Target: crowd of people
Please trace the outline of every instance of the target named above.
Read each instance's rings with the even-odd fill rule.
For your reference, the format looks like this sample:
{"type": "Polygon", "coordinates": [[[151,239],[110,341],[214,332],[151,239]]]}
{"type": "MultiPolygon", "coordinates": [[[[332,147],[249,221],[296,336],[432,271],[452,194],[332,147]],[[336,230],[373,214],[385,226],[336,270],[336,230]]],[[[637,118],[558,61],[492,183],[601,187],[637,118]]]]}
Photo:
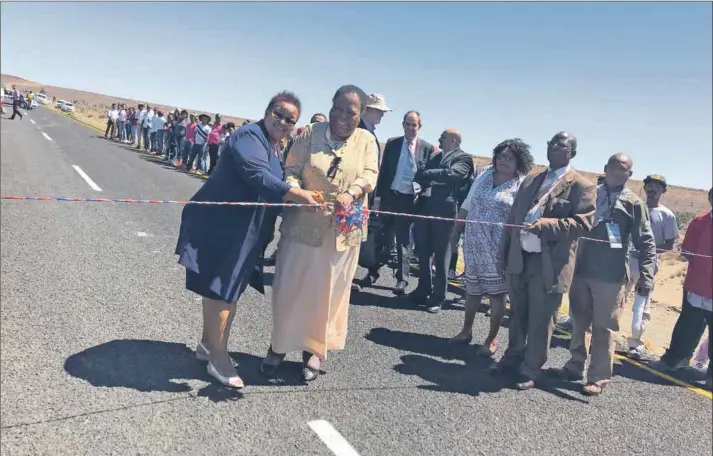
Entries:
{"type": "MultiPolygon", "coordinates": [[[[415,306],[436,315],[445,305],[448,282],[455,270],[454,254],[461,240],[465,263],[465,309],[463,328],[449,341],[453,344],[471,344],[474,318],[484,296],[490,301],[490,329],[477,349],[479,355],[493,358],[507,302],[511,303],[507,350],[489,372],[511,380],[520,391],[533,388],[544,374],[582,383],[582,394],[599,395],[611,381],[620,314],[632,290],[634,316],[628,356],[640,359],[658,262],[657,252],[672,249],[679,235],[674,213],[659,203],[668,183],[660,174],[645,178],[646,202],[626,186],[635,166],[631,156],[618,152],[607,159],[601,180],[592,183],[571,165],[578,152],[578,139],[569,132],[557,132],[547,143],[548,168],[534,172],[530,145],[518,138],[506,139],[493,148],[491,166],[476,170],[471,156],[461,149],[462,132],[445,128],[435,146],[419,136],[423,116],[413,109],[403,114],[403,135],[388,140],[382,149],[375,129],[389,109],[382,94],[368,94],[350,84],[336,91],[328,115],[316,113],[304,127],[297,127],[302,109],[298,96],[284,91],[271,98],[261,121],[240,126],[221,125],[220,118],[175,111],[167,117],[140,104],[136,109],[112,106],[105,135],[161,155],[178,165],[211,175],[191,201],[291,202],[306,206],[292,207],[186,205],[183,211],[176,253],[186,270],[186,288],[203,297],[203,331],[195,355],[207,363],[207,372],[225,386],[240,388],[244,385],[226,348],[238,300],[249,285],[264,294],[263,266],[276,265],[272,294],[272,336],[260,372],[273,377],[288,352],[303,352],[302,380],[318,379],[329,351],[345,348],[351,292],[365,292],[379,280],[381,268],[391,263],[397,281],[392,293],[406,296],[413,257],[418,265],[417,285],[406,297],[415,306]],[[570,360],[561,368],[543,372],[563,295],[569,294],[571,339],[570,360]],[[265,257],[279,216],[281,237],[273,256],[265,257]],[[357,216],[367,206],[376,211],[367,218],[357,216]],[[355,278],[358,264],[366,268],[366,276],[355,278]]],[[[707,326],[710,332],[713,294],[713,226],[710,211],[692,220],[681,249],[689,264],[684,284],[683,307],[668,349],[658,365],[667,371],[688,365],[707,326]]],[[[697,360],[709,359],[712,345],[707,339],[696,356],[697,360]]],[[[712,374],[708,365],[705,381],[710,389],[712,374]]],[[[713,188],[708,195],[713,207],[713,188]]]]}
{"type": "Polygon", "coordinates": [[[132,145],[138,150],[143,150],[158,156],[177,167],[201,175],[211,175],[228,138],[237,129],[233,121],[223,124],[220,115],[216,114],[211,123],[211,117],[207,114],[198,114],[176,109],[167,115],[149,105],[139,104],[134,107],[114,103],[107,113],[107,123],[105,133],[105,138],[132,145]]]}

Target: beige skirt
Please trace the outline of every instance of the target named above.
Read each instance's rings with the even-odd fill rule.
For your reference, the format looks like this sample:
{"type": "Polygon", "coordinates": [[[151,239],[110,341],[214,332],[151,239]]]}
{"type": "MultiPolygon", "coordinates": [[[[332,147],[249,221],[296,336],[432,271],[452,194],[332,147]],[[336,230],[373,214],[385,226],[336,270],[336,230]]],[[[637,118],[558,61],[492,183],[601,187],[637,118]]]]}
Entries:
{"type": "Polygon", "coordinates": [[[325,239],[321,247],[308,246],[282,236],[278,245],[276,260],[276,270],[273,282],[272,305],[273,328],[271,342],[273,351],[277,353],[287,353],[297,351],[308,351],[326,360],[328,350],[339,350],[344,348],[348,326],[348,315],[351,286],[358,264],[359,246],[351,247],[342,252],[336,250],[336,233],[332,232],[325,239]]]}

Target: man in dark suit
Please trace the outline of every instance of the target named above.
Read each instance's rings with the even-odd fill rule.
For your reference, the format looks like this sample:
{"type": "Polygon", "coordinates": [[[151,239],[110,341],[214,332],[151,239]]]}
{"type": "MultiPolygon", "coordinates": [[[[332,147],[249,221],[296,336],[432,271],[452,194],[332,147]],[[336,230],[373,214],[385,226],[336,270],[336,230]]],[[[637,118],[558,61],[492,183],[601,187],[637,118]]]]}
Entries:
{"type": "MultiPolygon", "coordinates": [[[[416,194],[414,186],[414,179],[419,166],[423,167],[434,151],[433,145],[417,136],[422,124],[420,114],[415,111],[410,111],[405,114],[402,124],[405,135],[388,140],[385,147],[374,196],[373,209],[409,214],[413,214],[416,194]]],[[[379,215],[383,221],[382,230],[387,234],[384,238],[389,245],[395,234],[397,249],[397,266],[396,273],[397,283],[393,291],[396,295],[403,295],[408,285],[410,248],[410,227],[414,219],[403,216],[379,215]]],[[[355,282],[362,287],[370,286],[379,278],[380,263],[370,268],[366,277],[355,282]]]]}
{"type": "Polygon", "coordinates": [[[517,371],[516,387],[521,390],[532,389],[546,361],[557,312],[561,304],[563,294],[568,292],[573,278],[577,240],[593,228],[595,216],[596,192],[593,184],[571,167],[570,161],[576,155],[577,139],[567,132],[559,132],[547,144],[548,168],[527,176],[521,185],[508,218],[507,224],[525,226],[525,228],[505,226],[498,254],[499,269],[507,272],[508,288],[511,304],[511,319],[509,325],[509,344],[504,356],[494,368],[494,372],[517,371]]]}
{"type": "MultiPolygon", "coordinates": [[[[415,180],[418,199],[416,206],[416,214],[455,219],[458,211],[458,193],[464,182],[473,172],[474,165],[472,156],[460,149],[462,135],[456,130],[450,129],[444,131],[439,138],[440,151],[432,155],[416,173],[415,180]]],[[[427,312],[434,313],[440,311],[445,300],[447,288],[447,274],[451,253],[450,243],[455,224],[454,221],[416,219],[414,231],[416,249],[418,254],[419,266],[418,286],[410,295],[412,301],[418,305],[427,305],[427,312]],[[432,280],[430,260],[434,256],[435,274],[432,280]]]]}

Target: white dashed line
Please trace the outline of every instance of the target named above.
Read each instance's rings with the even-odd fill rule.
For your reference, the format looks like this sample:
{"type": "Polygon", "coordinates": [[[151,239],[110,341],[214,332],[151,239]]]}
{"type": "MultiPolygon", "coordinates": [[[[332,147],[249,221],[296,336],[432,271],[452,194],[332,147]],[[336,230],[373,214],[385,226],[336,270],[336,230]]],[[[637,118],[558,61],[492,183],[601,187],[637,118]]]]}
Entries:
{"type": "Polygon", "coordinates": [[[72,165],[72,166],[75,170],[87,183],[92,189],[99,192],[103,190],[84,172],[81,168],[76,165],[72,165]]]}
{"type": "Polygon", "coordinates": [[[30,119],[30,121],[32,124],[36,124],[36,122],[32,119],[30,119]]]}
{"type": "Polygon", "coordinates": [[[352,447],[330,423],[324,420],[316,420],[307,423],[310,428],[316,433],[323,442],[332,452],[336,456],[359,456],[355,449],[352,447]]]}
{"type": "Polygon", "coordinates": [[[52,141],[52,138],[47,135],[46,133],[42,132],[42,134],[48,141],[52,141]]]}
{"type": "Polygon", "coordinates": [[[136,232],[137,236],[142,237],[146,237],[149,235],[145,232],[136,232]]]}

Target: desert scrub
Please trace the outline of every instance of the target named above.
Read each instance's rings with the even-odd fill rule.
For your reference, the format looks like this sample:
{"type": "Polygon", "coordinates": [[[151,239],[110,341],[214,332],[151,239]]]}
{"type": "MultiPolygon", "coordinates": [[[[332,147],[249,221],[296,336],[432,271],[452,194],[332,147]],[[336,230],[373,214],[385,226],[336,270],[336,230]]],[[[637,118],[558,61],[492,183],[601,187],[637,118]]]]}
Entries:
{"type": "Polygon", "coordinates": [[[675,214],[679,231],[683,233],[686,229],[691,220],[697,215],[693,212],[676,212],[675,214]]]}

